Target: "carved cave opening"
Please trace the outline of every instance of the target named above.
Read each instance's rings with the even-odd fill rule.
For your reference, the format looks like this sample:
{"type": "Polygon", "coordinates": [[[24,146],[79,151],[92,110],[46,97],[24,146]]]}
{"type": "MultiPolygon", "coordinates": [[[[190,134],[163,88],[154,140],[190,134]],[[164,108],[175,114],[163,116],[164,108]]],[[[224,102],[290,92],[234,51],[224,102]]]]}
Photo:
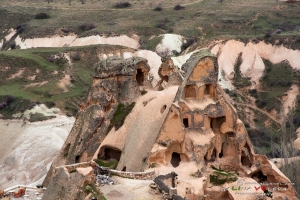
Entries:
{"type": "Polygon", "coordinates": [[[122,170],[122,171],[126,172],[126,166],[124,166],[122,170]]]}
{"type": "Polygon", "coordinates": [[[188,118],[183,118],[183,123],[185,128],[188,128],[189,126],[189,122],[188,118]]]}
{"type": "Polygon", "coordinates": [[[104,156],[105,160],[109,160],[113,159],[119,161],[121,156],[121,153],[123,153],[119,150],[111,148],[107,148],[107,146],[104,150],[104,156]]]}
{"type": "Polygon", "coordinates": [[[174,168],[178,167],[181,160],[180,155],[179,153],[173,152],[172,155],[171,159],[171,163],[174,168]]]}
{"type": "Polygon", "coordinates": [[[219,158],[222,158],[223,156],[223,151],[224,145],[225,143],[223,142],[222,144],[222,148],[220,153],[219,154],[219,158]]]}
{"type": "Polygon", "coordinates": [[[78,154],[75,158],[75,163],[79,163],[80,161],[80,156],[78,154]]]}
{"type": "Polygon", "coordinates": [[[210,122],[210,126],[213,131],[218,131],[219,133],[221,125],[226,121],[226,117],[224,115],[223,117],[213,118],[212,118],[210,122]]]}
{"type": "Polygon", "coordinates": [[[204,90],[204,95],[209,97],[213,97],[214,95],[213,96],[214,91],[213,93],[214,89],[214,86],[211,84],[206,84],[204,90]]]}
{"type": "Polygon", "coordinates": [[[206,165],[208,162],[214,162],[215,161],[217,156],[216,149],[213,149],[213,151],[210,156],[209,153],[210,151],[207,152],[204,158],[205,160],[206,165]]]}
{"type": "Polygon", "coordinates": [[[137,69],[136,76],[136,80],[138,84],[139,85],[143,85],[144,79],[144,75],[141,69],[137,69]]]}
{"type": "Polygon", "coordinates": [[[162,113],[160,114],[163,114],[167,107],[165,104],[164,107],[163,105],[160,112],[162,113]]]}
{"type": "Polygon", "coordinates": [[[251,164],[250,149],[247,143],[242,150],[241,155],[241,162],[243,166],[246,166],[251,167],[252,163],[251,164]]]}
{"type": "Polygon", "coordinates": [[[196,99],[196,90],[194,85],[187,85],[185,88],[185,98],[194,99],[196,99]]]}
{"type": "Polygon", "coordinates": [[[267,181],[267,176],[266,176],[261,172],[263,171],[258,171],[254,172],[251,176],[251,178],[260,183],[263,182],[267,181]]]}

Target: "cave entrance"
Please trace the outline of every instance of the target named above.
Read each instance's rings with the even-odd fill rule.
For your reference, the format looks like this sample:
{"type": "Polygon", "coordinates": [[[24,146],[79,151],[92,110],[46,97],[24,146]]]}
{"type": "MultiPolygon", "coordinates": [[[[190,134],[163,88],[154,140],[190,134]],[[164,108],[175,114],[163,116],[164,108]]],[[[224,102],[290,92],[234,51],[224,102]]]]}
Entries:
{"type": "Polygon", "coordinates": [[[258,172],[254,172],[251,176],[251,178],[260,183],[267,181],[267,176],[266,176],[261,172],[263,171],[256,171],[258,172]]]}
{"type": "Polygon", "coordinates": [[[180,155],[179,153],[173,152],[172,154],[171,163],[174,168],[178,167],[181,160],[180,155]]]}
{"type": "Polygon", "coordinates": [[[194,85],[187,85],[185,88],[185,98],[194,99],[196,99],[196,90],[194,85]]]}
{"type": "Polygon", "coordinates": [[[144,79],[144,75],[141,69],[137,69],[136,76],[136,80],[138,84],[139,85],[143,85],[144,79]]]}
{"type": "Polygon", "coordinates": [[[183,118],[183,123],[185,128],[188,128],[189,126],[189,122],[188,118],[183,118]]]}
{"type": "Polygon", "coordinates": [[[252,163],[251,165],[250,150],[250,149],[247,143],[242,150],[241,157],[241,162],[243,166],[246,166],[251,167],[252,163]]]}
{"type": "Polygon", "coordinates": [[[224,115],[223,117],[213,118],[212,119],[210,123],[210,126],[212,130],[220,131],[220,128],[222,124],[226,121],[226,117],[224,115]]]}
{"type": "Polygon", "coordinates": [[[124,172],[126,172],[126,166],[124,166],[122,170],[124,172]]]}
{"type": "Polygon", "coordinates": [[[79,163],[80,161],[80,156],[78,154],[75,158],[75,163],[79,163]]]}
{"type": "Polygon", "coordinates": [[[105,148],[104,152],[104,156],[105,160],[109,160],[113,159],[119,161],[121,156],[121,151],[115,149],[109,148],[105,148]]]}

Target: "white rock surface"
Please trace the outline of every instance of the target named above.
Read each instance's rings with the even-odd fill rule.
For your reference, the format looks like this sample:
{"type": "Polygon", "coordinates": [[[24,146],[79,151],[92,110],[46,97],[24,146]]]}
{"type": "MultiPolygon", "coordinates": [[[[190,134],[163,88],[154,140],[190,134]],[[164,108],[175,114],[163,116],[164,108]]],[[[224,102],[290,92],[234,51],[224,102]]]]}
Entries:
{"type": "Polygon", "coordinates": [[[142,57],[148,60],[148,63],[150,67],[150,72],[153,76],[153,78],[152,85],[155,86],[160,79],[158,73],[158,68],[160,67],[161,63],[161,57],[154,52],[149,50],[140,50],[133,53],[129,52],[125,52],[123,55],[124,58],[128,58],[133,56],[137,56],[142,57]]]}
{"type": "Polygon", "coordinates": [[[180,35],[172,34],[164,34],[163,37],[162,41],[158,44],[156,48],[156,52],[169,52],[169,55],[171,55],[170,52],[171,54],[173,50],[179,52],[181,52],[181,46],[183,42],[184,38],[180,35]]]}
{"type": "Polygon", "coordinates": [[[55,119],[53,119],[41,122],[28,123],[24,124],[22,120],[0,120],[0,188],[3,189],[16,185],[21,184],[27,185],[33,182],[42,181],[48,170],[53,160],[59,151],[74,123],[74,118],[67,118],[66,116],[58,115],[55,119]]]}
{"type": "Polygon", "coordinates": [[[295,69],[300,69],[300,50],[288,49],[282,46],[277,46],[266,43],[262,41],[256,44],[250,42],[245,45],[244,43],[239,41],[233,40],[228,40],[225,44],[219,43],[214,46],[211,50],[214,54],[218,55],[218,62],[220,70],[224,71],[225,79],[229,80],[233,78],[235,73],[234,70],[234,66],[238,57],[241,52],[242,56],[242,63],[240,67],[241,73],[246,77],[250,77],[252,82],[252,88],[256,88],[259,84],[259,80],[262,76],[265,67],[262,59],[266,59],[270,61],[275,64],[283,61],[288,60],[291,66],[295,69]]]}
{"type": "Polygon", "coordinates": [[[19,36],[15,39],[16,45],[19,45],[21,49],[33,48],[42,47],[54,47],[75,46],[85,46],[89,45],[102,44],[119,45],[126,46],[131,48],[135,48],[135,49],[139,47],[139,43],[137,39],[135,38],[131,38],[125,35],[123,35],[115,37],[102,37],[98,35],[97,35],[86,37],[79,38],[75,35],[70,35],[68,36],[55,36],[47,38],[39,38],[27,39],[23,39],[19,36]]]}

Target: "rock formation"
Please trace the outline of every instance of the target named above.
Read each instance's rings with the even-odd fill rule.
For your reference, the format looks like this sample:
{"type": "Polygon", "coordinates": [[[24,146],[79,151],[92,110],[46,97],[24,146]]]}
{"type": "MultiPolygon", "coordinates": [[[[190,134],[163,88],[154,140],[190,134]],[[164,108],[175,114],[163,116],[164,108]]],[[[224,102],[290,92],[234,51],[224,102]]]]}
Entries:
{"type": "MultiPolygon", "coordinates": [[[[233,188],[239,186],[258,195],[266,195],[275,199],[296,199],[296,194],[292,185],[287,177],[283,174],[264,156],[255,154],[243,122],[239,119],[235,109],[229,102],[226,95],[218,84],[218,67],[217,58],[205,48],[193,54],[182,67],[185,73],[185,78],[179,87],[175,86],[166,87],[162,92],[153,90],[147,80],[147,74],[149,70],[146,60],[139,58],[132,58],[125,60],[113,58],[99,62],[94,75],[94,80],[85,104],[82,104],[74,126],[53,166],[76,163],[98,158],[118,160],[117,170],[129,172],[140,172],[153,168],[178,174],[177,194],[188,199],[248,199],[252,198],[251,194],[238,194],[233,188]],[[118,104],[131,105],[135,101],[135,105],[122,124],[111,128],[110,126],[117,111],[118,104]]],[[[53,171],[49,172],[45,184],[49,181],[53,171]]],[[[58,178],[56,172],[49,185],[58,178]]],[[[49,190],[55,189],[49,186],[49,190]]]]}
{"type": "Polygon", "coordinates": [[[125,105],[131,104],[136,97],[140,95],[140,91],[139,87],[150,85],[150,84],[147,78],[150,68],[145,59],[136,57],[125,59],[115,57],[111,57],[106,60],[100,61],[96,67],[93,76],[93,82],[85,103],[81,104],[75,123],[58,156],[54,161],[50,170],[45,180],[45,184],[47,185],[54,169],[57,166],[89,161],[90,161],[101,143],[106,136],[114,114],[120,104],[125,105]]]}

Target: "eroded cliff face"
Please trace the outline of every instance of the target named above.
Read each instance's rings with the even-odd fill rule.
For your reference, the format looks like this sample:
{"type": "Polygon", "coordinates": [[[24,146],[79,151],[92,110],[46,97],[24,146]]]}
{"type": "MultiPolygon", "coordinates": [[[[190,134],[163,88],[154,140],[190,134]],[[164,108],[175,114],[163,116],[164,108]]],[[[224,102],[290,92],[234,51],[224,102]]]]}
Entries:
{"type": "MultiPolygon", "coordinates": [[[[251,199],[251,195],[239,195],[236,191],[228,189],[237,186],[242,182],[251,184],[251,191],[257,196],[266,193],[261,184],[269,186],[274,183],[282,183],[280,187],[285,190],[275,190],[267,194],[275,199],[296,199],[296,194],[292,185],[287,177],[283,174],[264,156],[255,154],[243,122],[239,119],[236,110],[229,102],[226,95],[218,84],[218,64],[216,56],[204,48],[191,56],[182,67],[185,77],[180,86],[166,85],[164,89],[159,91],[151,89],[147,77],[149,70],[146,60],[139,58],[132,58],[128,60],[113,58],[100,62],[95,71],[93,83],[85,103],[81,105],[75,124],[71,132],[52,167],[68,164],[83,162],[98,158],[118,161],[117,170],[129,172],[138,172],[154,169],[164,174],[174,170],[178,175],[177,194],[188,199],[251,199]],[[110,127],[119,104],[130,105],[135,101],[135,105],[122,124],[116,127],[110,127]]],[[[174,75],[172,63],[166,61],[162,64],[160,74],[163,80],[165,75],[170,77],[174,75]]],[[[60,170],[53,174],[54,170],[48,172],[48,178],[45,183],[52,177],[48,189],[56,190],[52,182],[60,180],[58,173],[65,174],[60,170]]],[[[173,187],[168,180],[165,184],[173,187]]],[[[76,188],[83,188],[82,184],[76,188]]]]}
{"type": "Polygon", "coordinates": [[[115,112],[120,104],[125,105],[125,106],[131,104],[141,93],[139,88],[149,86],[148,75],[150,68],[145,59],[138,57],[123,59],[115,57],[111,57],[103,61],[100,61],[95,69],[95,73],[93,75],[93,83],[86,99],[86,102],[80,105],[80,109],[76,117],[75,123],[59,154],[54,161],[44,182],[46,186],[52,177],[54,168],[58,166],[90,161],[109,131],[108,130],[115,112]]]}
{"type": "MultiPolygon", "coordinates": [[[[186,162],[195,163],[199,170],[190,173],[199,175],[199,182],[205,181],[202,179],[206,176],[207,186],[202,187],[202,192],[195,194],[191,193],[189,198],[199,198],[203,194],[209,194],[211,199],[218,199],[223,195],[222,199],[243,199],[249,196],[238,196],[234,192],[222,191],[218,183],[220,177],[214,174],[214,169],[220,169],[229,172],[236,173],[236,178],[226,182],[235,182],[240,177],[250,178],[251,182],[262,183],[269,186],[276,183],[288,183],[281,186],[284,190],[278,191],[272,191],[273,197],[282,198],[296,199],[295,191],[288,178],[283,175],[265,156],[255,154],[244,125],[242,121],[238,119],[237,112],[227,99],[226,95],[218,84],[217,74],[218,70],[217,60],[215,56],[206,50],[202,50],[192,55],[193,56],[182,67],[186,74],[186,76],[178,91],[148,159],[149,164],[153,166],[172,166],[178,168],[186,162]]],[[[189,190],[196,191],[200,189],[192,186],[189,190]]],[[[176,171],[180,179],[180,171],[176,171]]],[[[177,187],[181,187],[184,185],[179,183],[177,187]]],[[[275,185],[271,188],[277,189],[275,185]]],[[[188,197],[183,192],[182,195],[188,197]]]]}

